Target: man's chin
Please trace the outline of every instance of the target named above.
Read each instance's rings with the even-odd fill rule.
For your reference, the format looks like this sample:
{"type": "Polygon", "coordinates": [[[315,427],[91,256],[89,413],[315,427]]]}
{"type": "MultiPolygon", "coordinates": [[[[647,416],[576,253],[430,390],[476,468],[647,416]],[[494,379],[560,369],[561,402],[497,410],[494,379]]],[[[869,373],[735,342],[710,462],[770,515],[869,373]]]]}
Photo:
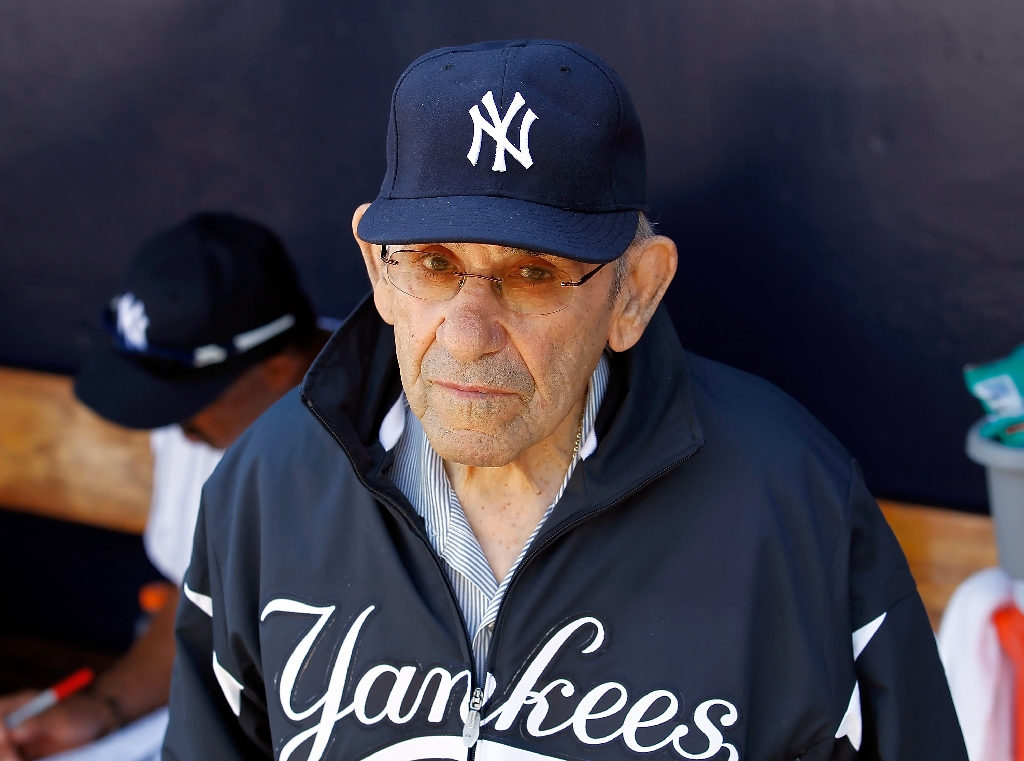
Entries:
{"type": "Polygon", "coordinates": [[[432,431],[430,425],[425,425],[424,430],[432,447],[443,460],[473,467],[502,467],[511,463],[520,452],[515,446],[511,446],[507,433],[499,437],[474,431],[445,429],[432,431]]]}
{"type": "Polygon", "coordinates": [[[485,453],[454,449],[448,453],[437,451],[444,461],[463,465],[468,467],[489,468],[505,467],[515,458],[504,454],[489,455],[485,453]]]}

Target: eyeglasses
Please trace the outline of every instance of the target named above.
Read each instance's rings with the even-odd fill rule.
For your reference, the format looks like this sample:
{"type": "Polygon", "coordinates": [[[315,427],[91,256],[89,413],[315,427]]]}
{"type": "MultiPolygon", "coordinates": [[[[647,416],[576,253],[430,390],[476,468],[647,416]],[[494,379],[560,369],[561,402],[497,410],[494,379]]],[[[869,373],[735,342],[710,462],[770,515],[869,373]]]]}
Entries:
{"type": "Polygon", "coordinates": [[[548,260],[536,255],[527,255],[491,275],[466,272],[458,258],[450,252],[408,249],[389,250],[388,246],[382,246],[381,255],[388,281],[401,292],[416,298],[429,301],[445,301],[456,297],[468,278],[478,278],[490,282],[499,298],[510,311],[520,314],[537,316],[558,312],[569,306],[573,297],[573,289],[583,285],[606,265],[601,264],[576,281],[548,260]]]}

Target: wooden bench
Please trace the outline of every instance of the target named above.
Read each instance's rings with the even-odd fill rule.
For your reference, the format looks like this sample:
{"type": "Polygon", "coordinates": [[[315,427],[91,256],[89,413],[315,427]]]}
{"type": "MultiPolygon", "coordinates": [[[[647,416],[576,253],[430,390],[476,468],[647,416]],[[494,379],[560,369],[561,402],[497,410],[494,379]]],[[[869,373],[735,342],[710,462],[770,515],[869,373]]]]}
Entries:
{"type": "MultiPolygon", "coordinates": [[[[123,429],[102,420],[74,399],[69,377],[0,367],[0,505],[65,520],[81,522],[122,531],[142,533],[148,512],[152,465],[147,433],[123,429]]],[[[991,519],[985,517],[882,500],[880,504],[908,558],[933,625],[937,626],[944,608],[955,587],[972,572],[997,564],[991,519]]]]}
{"type": "Polygon", "coordinates": [[[944,610],[953,592],[962,581],[979,570],[997,565],[998,561],[992,520],[987,516],[969,514],[946,510],[879,500],[883,512],[906,555],[933,628],[937,630],[944,610]]]}
{"type": "Polygon", "coordinates": [[[142,533],[148,515],[152,476],[152,456],[147,432],[131,431],[106,422],[75,399],[70,378],[52,374],[0,368],[0,506],[127,532],[142,533]]]}

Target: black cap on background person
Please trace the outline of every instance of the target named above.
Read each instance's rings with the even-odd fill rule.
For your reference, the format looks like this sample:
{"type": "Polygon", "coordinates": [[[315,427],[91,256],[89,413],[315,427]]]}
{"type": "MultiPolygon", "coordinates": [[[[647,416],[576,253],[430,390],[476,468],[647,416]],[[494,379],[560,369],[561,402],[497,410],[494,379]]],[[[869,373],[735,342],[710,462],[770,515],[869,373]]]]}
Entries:
{"type": "Polygon", "coordinates": [[[316,316],[281,240],[263,225],[227,213],[201,213],[143,243],[128,269],[121,288],[104,309],[103,324],[108,340],[87,357],[74,382],[77,397],[101,416],[128,428],[148,429],[185,421],[217,399],[244,371],[287,347],[305,342],[316,330],[316,316]]]}

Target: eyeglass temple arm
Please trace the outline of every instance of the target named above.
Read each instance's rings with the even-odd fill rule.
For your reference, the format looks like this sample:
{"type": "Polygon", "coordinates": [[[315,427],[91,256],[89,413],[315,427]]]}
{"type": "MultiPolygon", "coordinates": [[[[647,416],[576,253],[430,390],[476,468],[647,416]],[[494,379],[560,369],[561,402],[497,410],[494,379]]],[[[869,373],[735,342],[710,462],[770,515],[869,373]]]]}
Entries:
{"type": "Polygon", "coordinates": [[[583,276],[580,280],[576,281],[561,282],[560,285],[567,287],[576,287],[581,286],[594,276],[601,269],[609,263],[605,262],[600,265],[583,276]]]}

